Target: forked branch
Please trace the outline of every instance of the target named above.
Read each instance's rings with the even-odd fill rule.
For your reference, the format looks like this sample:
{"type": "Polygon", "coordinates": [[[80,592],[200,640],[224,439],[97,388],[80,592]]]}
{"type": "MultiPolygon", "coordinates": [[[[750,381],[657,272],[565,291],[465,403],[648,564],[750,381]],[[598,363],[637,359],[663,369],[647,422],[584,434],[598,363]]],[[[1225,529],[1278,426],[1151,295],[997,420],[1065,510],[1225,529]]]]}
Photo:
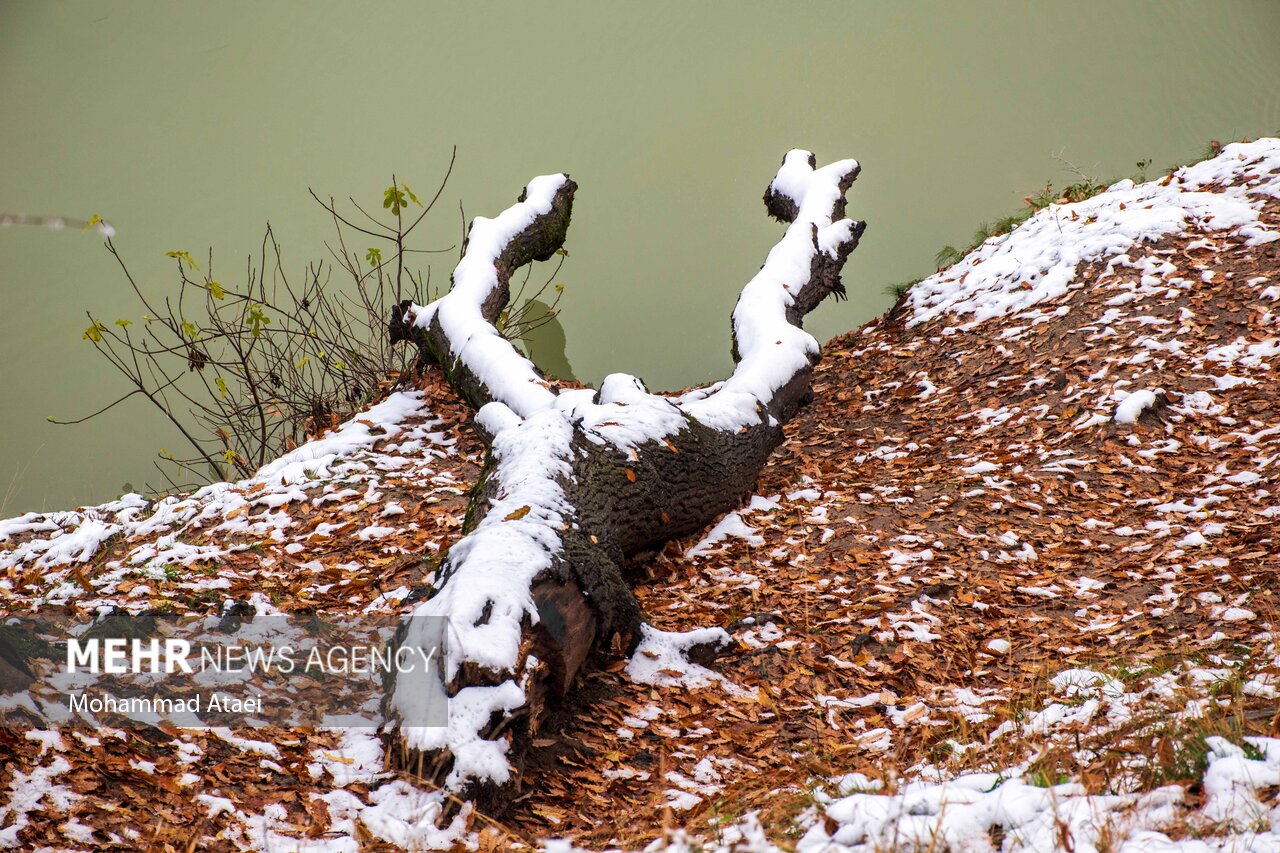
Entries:
{"type": "Polygon", "coordinates": [[[398,636],[403,644],[434,646],[449,623],[443,685],[452,705],[447,728],[414,726],[432,686],[421,678],[401,676],[390,688],[385,702],[393,759],[452,790],[498,789],[514,781],[514,765],[593,651],[636,645],[642,616],[621,570],[626,557],[706,525],[750,493],[767,456],[782,441],[782,426],[806,400],[819,343],[800,326],[805,316],[830,294],[843,295],[840,272],[865,226],[844,218],[845,194],[860,168],[850,159],[818,168],[809,152],[791,151],[764,196],[768,211],[790,225],[758,273],[743,289],[733,313],[734,373],[723,382],[676,397],[652,394],[633,376],[613,373],[598,389],[555,389],[494,325],[509,299],[509,278],[520,265],[550,257],[563,243],[576,186],[565,174],[535,178],[517,203],[495,219],[475,219],[450,293],[426,307],[403,303],[393,316],[392,337],[414,341],[443,367],[452,382],[477,410],[476,422],[489,445],[489,457],[468,513],[473,527],[446,557],[433,597],[414,608],[398,636]]]}

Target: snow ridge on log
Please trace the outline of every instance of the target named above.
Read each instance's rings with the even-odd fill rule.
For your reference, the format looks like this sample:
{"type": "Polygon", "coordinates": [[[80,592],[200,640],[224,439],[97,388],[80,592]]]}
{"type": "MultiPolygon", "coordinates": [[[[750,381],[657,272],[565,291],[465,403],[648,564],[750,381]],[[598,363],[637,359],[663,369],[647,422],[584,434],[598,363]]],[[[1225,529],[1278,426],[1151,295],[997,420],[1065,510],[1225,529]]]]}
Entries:
{"type": "Polygon", "coordinates": [[[509,300],[509,276],[524,263],[550,257],[563,244],[576,185],[564,174],[531,180],[519,202],[495,219],[476,219],[449,294],[428,306],[403,305],[393,317],[392,336],[414,341],[427,356],[442,363],[450,379],[477,409],[476,422],[491,451],[469,511],[469,533],[447,554],[434,596],[413,610],[399,635],[402,644],[432,646],[447,619],[446,691],[452,698],[448,728],[413,727],[430,688],[416,676],[400,675],[387,694],[388,731],[397,744],[393,759],[456,792],[512,783],[513,761],[538,732],[550,707],[569,689],[591,651],[635,645],[641,635],[641,614],[621,570],[626,556],[702,527],[748,495],[765,460],[782,439],[782,425],[806,399],[820,346],[799,324],[828,294],[842,295],[839,273],[865,226],[844,218],[845,193],[860,170],[856,161],[846,159],[818,169],[811,152],[788,152],[764,199],[769,213],[790,225],[758,273],[744,288],[733,313],[734,374],[722,383],[673,398],[650,393],[634,375],[610,374],[598,389],[555,390],[493,324],[509,300]]]}

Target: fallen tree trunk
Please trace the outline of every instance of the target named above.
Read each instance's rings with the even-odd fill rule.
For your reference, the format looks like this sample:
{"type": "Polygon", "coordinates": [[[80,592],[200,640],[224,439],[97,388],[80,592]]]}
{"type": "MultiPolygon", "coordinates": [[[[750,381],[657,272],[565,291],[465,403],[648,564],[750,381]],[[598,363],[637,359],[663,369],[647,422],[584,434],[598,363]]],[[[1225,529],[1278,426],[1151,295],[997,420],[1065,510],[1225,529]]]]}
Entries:
{"type": "Polygon", "coordinates": [[[490,453],[469,510],[466,536],[447,553],[431,598],[416,607],[397,635],[401,645],[435,647],[447,621],[448,638],[442,676],[450,699],[449,726],[417,726],[430,685],[425,674],[401,675],[389,686],[385,704],[392,761],[456,792],[501,787],[514,781],[513,765],[594,650],[634,648],[643,616],[621,570],[625,557],[702,528],[751,493],[760,470],[783,436],[782,426],[806,400],[820,346],[801,326],[804,316],[830,294],[844,295],[839,273],[865,226],[844,218],[845,194],[860,169],[852,159],[817,168],[812,153],[789,151],[763,199],[770,214],[790,225],[757,274],[743,289],[732,317],[734,373],[722,382],[675,397],[651,394],[635,376],[610,374],[598,389],[555,390],[494,325],[508,301],[511,273],[533,260],[549,258],[564,243],[576,185],[566,174],[533,179],[518,202],[495,219],[476,218],[449,294],[426,306],[401,304],[392,319],[392,338],[410,340],[445,370],[451,382],[476,409],[476,421],[490,453]]]}

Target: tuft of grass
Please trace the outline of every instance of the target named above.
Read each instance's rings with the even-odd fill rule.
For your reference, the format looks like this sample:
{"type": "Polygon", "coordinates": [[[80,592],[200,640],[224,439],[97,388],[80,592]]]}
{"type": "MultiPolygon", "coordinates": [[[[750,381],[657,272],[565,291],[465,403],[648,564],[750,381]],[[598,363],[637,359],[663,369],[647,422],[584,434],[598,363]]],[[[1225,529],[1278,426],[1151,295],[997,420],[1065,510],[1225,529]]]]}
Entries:
{"type": "Polygon", "coordinates": [[[1208,766],[1211,750],[1207,742],[1210,737],[1219,737],[1241,747],[1246,757],[1256,760],[1263,758],[1262,753],[1246,740],[1247,736],[1261,733],[1250,722],[1249,701],[1243,691],[1245,674],[1238,670],[1210,685],[1207,692],[1212,701],[1201,717],[1193,718],[1171,711],[1167,717],[1149,720],[1145,727],[1134,733],[1133,747],[1148,759],[1136,767],[1139,785],[1144,790],[1175,783],[1195,785],[1201,781],[1208,766]]]}
{"type": "Polygon", "coordinates": [[[935,264],[939,270],[944,269],[962,259],[966,253],[962,251],[954,246],[947,244],[934,256],[935,264]]]}
{"type": "Polygon", "coordinates": [[[1044,767],[1037,767],[1027,774],[1027,782],[1035,787],[1048,788],[1067,783],[1071,781],[1071,776],[1063,771],[1044,767]]]}
{"type": "Polygon", "coordinates": [[[1205,663],[1204,656],[1195,651],[1188,651],[1181,654],[1160,655],[1150,658],[1139,657],[1129,660],[1122,660],[1110,665],[1103,665],[1100,670],[1115,678],[1127,687],[1133,686],[1142,680],[1154,676],[1167,674],[1174,671],[1181,665],[1191,663],[1199,665],[1205,663]]]}
{"type": "Polygon", "coordinates": [[[1174,723],[1157,731],[1153,737],[1154,751],[1151,755],[1151,761],[1142,771],[1143,790],[1147,790],[1167,784],[1198,784],[1207,770],[1211,751],[1206,739],[1212,736],[1223,737],[1241,748],[1246,758],[1260,761],[1266,756],[1244,738],[1239,730],[1226,719],[1219,718],[1202,723],[1187,726],[1174,723]]]}
{"type": "MultiPolygon", "coordinates": [[[[1209,159],[1217,156],[1222,152],[1223,144],[1217,140],[1211,140],[1200,153],[1196,159],[1189,162],[1196,162],[1200,160],[1209,159]]],[[[1165,169],[1165,175],[1170,176],[1178,170],[1189,164],[1188,162],[1182,162],[1178,161],[1173,163],[1165,169]]]]}
{"type": "Polygon", "coordinates": [[[922,278],[917,278],[912,280],[890,284],[884,287],[883,291],[888,295],[893,296],[896,300],[900,299],[916,284],[923,280],[922,278]]]}

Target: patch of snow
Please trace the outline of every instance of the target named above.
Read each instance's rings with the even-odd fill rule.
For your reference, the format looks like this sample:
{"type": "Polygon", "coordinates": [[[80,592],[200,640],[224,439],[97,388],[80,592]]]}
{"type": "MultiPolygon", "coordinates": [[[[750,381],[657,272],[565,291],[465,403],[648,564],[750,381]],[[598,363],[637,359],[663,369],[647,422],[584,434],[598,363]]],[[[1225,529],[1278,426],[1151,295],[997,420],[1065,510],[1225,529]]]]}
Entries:
{"type": "Polygon", "coordinates": [[[683,632],[669,632],[661,631],[647,624],[642,624],[642,640],[629,661],[626,671],[629,678],[637,683],[664,686],[680,686],[692,689],[720,685],[733,695],[754,695],[754,691],[744,691],[720,674],[688,660],[687,655],[692,647],[708,643],[729,644],[733,642],[725,630],[718,628],[706,628],[683,632]]]}
{"type": "Polygon", "coordinates": [[[912,313],[907,325],[913,326],[947,314],[971,318],[964,328],[1065,295],[1080,265],[1120,257],[1135,246],[1188,230],[1239,232],[1254,245],[1280,238],[1280,234],[1267,230],[1257,217],[1261,203],[1250,197],[1250,193],[1276,194],[1280,179],[1280,139],[1261,139],[1255,142],[1226,145],[1218,157],[1177,171],[1169,180],[1136,185],[1131,181],[1121,181],[1102,194],[1078,203],[1048,206],[1007,235],[992,238],[960,262],[910,288],[909,296],[912,313]],[[1220,192],[1201,191],[1207,186],[1234,182],[1220,192]]]}
{"type": "Polygon", "coordinates": [[[1117,392],[1122,395],[1115,410],[1114,417],[1115,422],[1119,424],[1132,424],[1136,422],[1142,413],[1156,404],[1159,391],[1145,390],[1140,390],[1133,393],[1117,392]]]}

